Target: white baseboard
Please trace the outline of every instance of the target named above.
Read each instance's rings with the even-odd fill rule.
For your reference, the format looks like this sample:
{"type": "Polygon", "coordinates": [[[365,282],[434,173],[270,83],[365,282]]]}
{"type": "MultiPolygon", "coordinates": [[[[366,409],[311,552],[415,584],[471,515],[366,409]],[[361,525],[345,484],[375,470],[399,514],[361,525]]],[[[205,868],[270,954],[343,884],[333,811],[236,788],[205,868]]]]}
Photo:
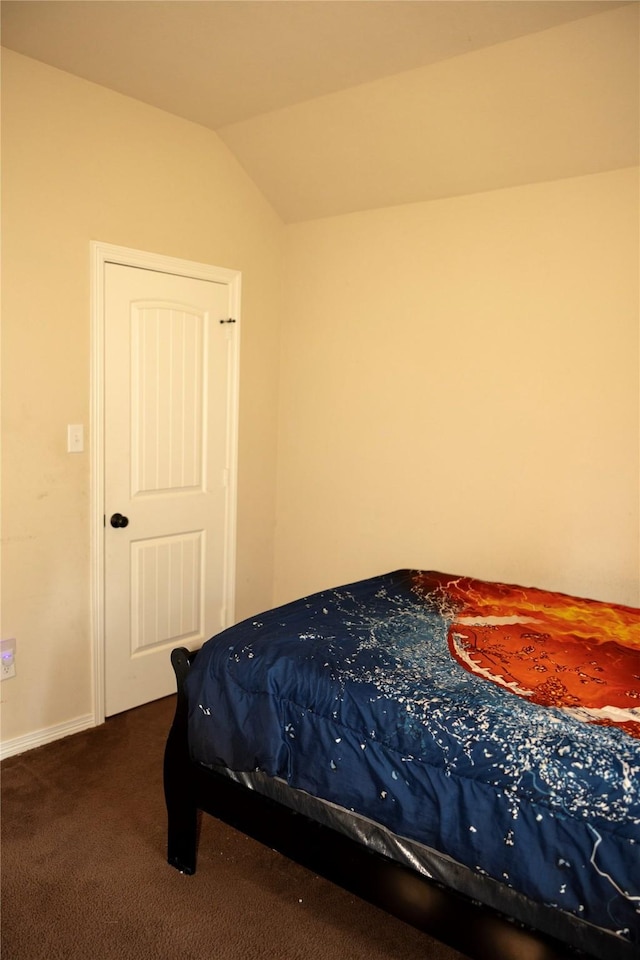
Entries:
{"type": "Polygon", "coordinates": [[[96,725],[94,715],[90,714],[53,726],[9,740],[1,741],[0,746],[0,760],[7,758],[90,728],[96,725]]]}

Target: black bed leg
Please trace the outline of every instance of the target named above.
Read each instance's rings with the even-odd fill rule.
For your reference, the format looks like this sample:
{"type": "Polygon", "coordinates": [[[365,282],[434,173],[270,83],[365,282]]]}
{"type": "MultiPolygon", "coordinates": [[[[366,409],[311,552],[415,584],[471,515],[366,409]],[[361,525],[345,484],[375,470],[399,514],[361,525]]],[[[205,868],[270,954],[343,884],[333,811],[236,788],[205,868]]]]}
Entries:
{"type": "Polygon", "coordinates": [[[173,650],[171,658],[178,681],[178,699],[175,717],[166,743],[164,761],[164,790],[168,821],[168,836],[167,857],[169,864],[186,874],[192,875],[196,869],[198,814],[189,755],[187,729],[187,706],[183,686],[183,682],[189,667],[188,650],[173,650]]]}
{"type": "Polygon", "coordinates": [[[169,864],[185,874],[190,875],[194,874],[196,869],[197,813],[195,808],[189,812],[182,811],[179,816],[169,813],[167,860],[169,864]]]}
{"type": "Polygon", "coordinates": [[[182,872],[190,875],[196,872],[196,859],[198,814],[190,781],[188,765],[185,765],[182,750],[182,744],[178,742],[179,732],[173,727],[170,732],[165,750],[164,773],[164,788],[168,822],[168,835],[167,854],[168,862],[182,872]]]}

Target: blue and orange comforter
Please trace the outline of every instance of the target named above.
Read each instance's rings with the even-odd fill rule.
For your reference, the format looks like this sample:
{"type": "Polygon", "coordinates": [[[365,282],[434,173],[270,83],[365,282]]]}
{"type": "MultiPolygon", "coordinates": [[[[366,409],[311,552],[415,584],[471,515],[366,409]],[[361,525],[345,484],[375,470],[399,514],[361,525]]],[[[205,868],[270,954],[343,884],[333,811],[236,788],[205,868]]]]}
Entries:
{"type": "Polygon", "coordinates": [[[190,749],[195,760],[242,771],[258,770],[378,822],[395,832],[443,853],[476,872],[502,882],[537,903],[551,905],[640,945],[640,610],[541,591],[428,572],[404,570],[315,594],[234,626],[205,643],[188,677],[190,749]]]}

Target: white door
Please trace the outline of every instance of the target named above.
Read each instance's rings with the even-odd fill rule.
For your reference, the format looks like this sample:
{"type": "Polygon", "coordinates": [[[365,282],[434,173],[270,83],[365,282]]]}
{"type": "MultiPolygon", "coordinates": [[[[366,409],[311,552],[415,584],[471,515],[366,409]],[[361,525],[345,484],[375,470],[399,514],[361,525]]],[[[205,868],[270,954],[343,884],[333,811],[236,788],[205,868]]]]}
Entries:
{"type": "Polygon", "coordinates": [[[232,531],[230,473],[235,418],[232,361],[237,326],[230,319],[230,284],[190,278],[119,264],[105,263],[105,392],[104,396],[105,584],[105,712],[108,716],[176,691],[169,653],[174,646],[197,647],[225,626],[232,613],[224,608],[229,594],[229,536],[232,531]]]}

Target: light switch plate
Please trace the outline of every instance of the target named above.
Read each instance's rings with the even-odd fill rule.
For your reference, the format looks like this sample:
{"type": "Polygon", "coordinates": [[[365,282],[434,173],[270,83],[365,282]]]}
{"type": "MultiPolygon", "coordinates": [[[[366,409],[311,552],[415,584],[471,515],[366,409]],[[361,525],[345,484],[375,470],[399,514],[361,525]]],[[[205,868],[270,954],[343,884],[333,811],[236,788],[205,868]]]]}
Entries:
{"type": "Polygon", "coordinates": [[[83,452],[84,447],[83,424],[69,424],[67,427],[67,452],[72,453],[78,453],[83,452]]]}

